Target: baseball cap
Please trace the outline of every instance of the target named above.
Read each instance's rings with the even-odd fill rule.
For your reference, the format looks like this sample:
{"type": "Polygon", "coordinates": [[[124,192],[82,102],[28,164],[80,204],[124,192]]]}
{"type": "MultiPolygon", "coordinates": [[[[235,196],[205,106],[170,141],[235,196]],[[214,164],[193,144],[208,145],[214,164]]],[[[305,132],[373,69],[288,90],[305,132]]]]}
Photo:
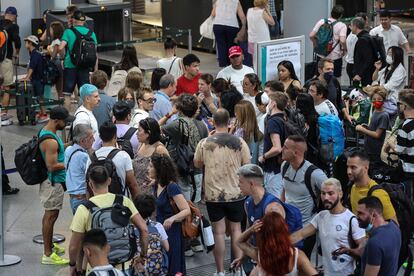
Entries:
{"type": "Polygon", "coordinates": [[[86,19],[86,17],[83,11],[79,10],[77,10],[73,13],[72,17],[73,19],[81,21],[85,21],[86,19]]]}
{"type": "Polygon", "coordinates": [[[257,165],[253,164],[246,164],[239,168],[238,173],[236,174],[246,177],[263,177],[264,175],[262,168],[257,165]]]}
{"type": "Polygon", "coordinates": [[[39,40],[36,36],[32,35],[29,36],[24,39],[24,41],[29,41],[35,44],[36,45],[40,44],[39,43],[39,40]]]}
{"type": "Polygon", "coordinates": [[[93,93],[97,91],[98,91],[98,89],[95,85],[89,84],[85,84],[83,85],[82,85],[79,91],[80,91],[80,96],[83,101],[86,96],[90,96],[93,93]]]}
{"type": "Polygon", "coordinates": [[[17,16],[17,10],[14,6],[10,6],[5,10],[5,14],[11,14],[17,16]]]}
{"type": "Polygon", "coordinates": [[[75,117],[69,114],[69,112],[65,107],[61,106],[57,106],[53,108],[52,108],[50,112],[50,119],[60,120],[64,120],[66,124],[74,121],[75,117]]]}
{"type": "Polygon", "coordinates": [[[237,55],[238,56],[242,54],[243,54],[243,52],[240,46],[232,46],[230,49],[229,47],[228,56],[230,58],[237,55]]]}

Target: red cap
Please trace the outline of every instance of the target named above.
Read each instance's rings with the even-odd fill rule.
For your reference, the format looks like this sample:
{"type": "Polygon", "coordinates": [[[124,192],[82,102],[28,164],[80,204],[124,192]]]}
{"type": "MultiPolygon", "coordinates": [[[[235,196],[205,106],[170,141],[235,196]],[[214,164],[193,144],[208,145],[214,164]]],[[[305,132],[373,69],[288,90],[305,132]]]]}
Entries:
{"type": "Polygon", "coordinates": [[[234,56],[243,54],[243,52],[240,46],[232,46],[230,49],[229,47],[228,56],[230,58],[234,56]]]}

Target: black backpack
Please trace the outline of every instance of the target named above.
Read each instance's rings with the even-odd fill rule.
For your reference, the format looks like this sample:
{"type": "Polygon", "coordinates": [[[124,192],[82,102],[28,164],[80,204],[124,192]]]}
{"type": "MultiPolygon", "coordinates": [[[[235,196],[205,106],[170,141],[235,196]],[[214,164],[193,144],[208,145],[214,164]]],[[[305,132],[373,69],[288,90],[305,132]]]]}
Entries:
{"type": "Polygon", "coordinates": [[[285,127],[287,131],[287,137],[290,135],[300,135],[306,138],[307,136],[306,121],[302,113],[301,113],[295,109],[286,109],[285,111],[287,115],[288,120],[285,123],[285,127]]]}
{"type": "Polygon", "coordinates": [[[16,149],[14,161],[18,172],[23,180],[27,185],[34,185],[39,184],[46,180],[48,176],[48,171],[44,160],[41,154],[40,149],[40,144],[44,141],[48,139],[56,139],[55,137],[49,134],[46,134],[39,138],[35,136],[30,140],[26,143],[22,144],[19,148],[16,149]]]}
{"type": "Polygon", "coordinates": [[[137,130],[136,128],[132,127],[130,127],[126,133],[121,137],[117,138],[117,143],[119,148],[124,151],[128,153],[132,160],[134,157],[134,151],[132,145],[130,141],[131,137],[134,135],[137,130]]]}
{"type": "Polygon", "coordinates": [[[69,51],[71,60],[74,65],[78,68],[87,69],[93,69],[96,63],[97,58],[97,54],[96,45],[92,37],[92,30],[89,30],[87,34],[84,35],[79,32],[76,28],[72,27],[71,29],[74,33],[76,35],[76,39],[74,43],[73,47],[71,51],[69,51]]]}
{"type": "Polygon", "coordinates": [[[104,166],[108,172],[110,177],[111,177],[111,183],[108,188],[109,192],[115,194],[124,195],[125,191],[126,191],[126,187],[123,186],[121,180],[116,171],[116,167],[113,161],[113,158],[122,150],[114,148],[107,156],[108,157],[97,157],[95,152],[91,155],[90,160],[91,158],[91,163],[88,169],[89,170],[93,166],[104,166]]]}
{"type": "Polygon", "coordinates": [[[378,36],[380,35],[376,35],[374,36],[370,36],[370,42],[374,52],[374,60],[376,61],[380,60],[385,67],[386,63],[386,52],[384,44],[383,37],[378,36]]]}
{"type": "Polygon", "coordinates": [[[409,245],[414,232],[414,204],[407,196],[404,190],[404,186],[400,183],[396,184],[392,183],[384,182],[373,186],[369,190],[367,196],[371,196],[374,191],[379,189],[383,189],[389,196],[392,204],[396,213],[401,233],[401,246],[399,255],[399,259],[398,268],[408,259],[408,265],[403,275],[411,275],[413,257],[409,245]]]}
{"type": "Polygon", "coordinates": [[[42,54],[42,83],[46,85],[54,85],[58,79],[60,75],[59,69],[58,68],[56,64],[52,61],[48,55],[42,54]]]}

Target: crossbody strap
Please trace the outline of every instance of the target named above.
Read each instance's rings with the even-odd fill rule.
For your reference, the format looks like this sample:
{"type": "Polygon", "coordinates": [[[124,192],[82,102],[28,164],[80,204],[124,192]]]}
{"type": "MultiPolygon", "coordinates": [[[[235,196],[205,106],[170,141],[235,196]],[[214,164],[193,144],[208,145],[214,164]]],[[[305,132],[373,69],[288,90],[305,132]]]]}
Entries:
{"type": "Polygon", "coordinates": [[[169,74],[170,74],[172,67],[174,63],[178,57],[175,57],[172,62],[169,68],[168,73],[169,74]]]}

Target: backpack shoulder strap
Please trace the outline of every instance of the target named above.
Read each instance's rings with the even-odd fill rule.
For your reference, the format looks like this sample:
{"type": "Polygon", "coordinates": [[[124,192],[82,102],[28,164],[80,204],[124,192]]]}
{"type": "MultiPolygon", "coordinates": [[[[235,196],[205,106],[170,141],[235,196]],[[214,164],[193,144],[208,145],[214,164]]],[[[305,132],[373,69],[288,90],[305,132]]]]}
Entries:
{"type": "Polygon", "coordinates": [[[67,164],[68,169],[69,167],[69,165],[71,160],[73,156],[76,152],[83,151],[80,149],[76,149],[75,151],[71,153],[71,156],[70,154],[67,164]]]}
{"type": "Polygon", "coordinates": [[[130,140],[135,132],[137,131],[137,128],[131,127],[130,127],[127,132],[123,135],[122,139],[126,140],[130,140]]]}
{"type": "Polygon", "coordinates": [[[85,36],[90,37],[91,37],[93,32],[90,28],[89,30],[85,36]]]}
{"type": "Polygon", "coordinates": [[[91,163],[93,163],[99,160],[97,156],[96,157],[96,152],[94,152],[90,155],[91,163]]]}
{"type": "Polygon", "coordinates": [[[115,194],[115,196],[113,204],[118,204],[123,206],[123,202],[124,198],[123,196],[119,194],[115,194]]]}
{"type": "Polygon", "coordinates": [[[77,39],[82,36],[82,35],[76,28],[72,26],[70,29],[72,30],[75,35],[77,39]]]}
{"type": "Polygon", "coordinates": [[[288,162],[284,162],[286,163],[283,165],[281,173],[282,173],[282,177],[283,179],[290,165],[288,162]]]}
{"type": "Polygon", "coordinates": [[[175,57],[171,63],[170,68],[169,66],[168,74],[170,74],[170,72],[174,63],[178,57],[175,57]]]}
{"type": "Polygon", "coordinates": [[[352,248],[354,243],[355,243],[353,239],[353,232],[352,225],[352,221],[355,217],[356,220],[356,216],[353,215],[349,220],[348,233],[348,242],[350,247],[352,248]]]}
{"type": "Polygon", "coordinates": [[[312,164],[306,169],[304,177],[305,184],[310,194],[311,195],[315,205],[316,206],[317,199],[315,194],[312,188],[311,183],[311,176],[313,172],[317,169],[319,169],[314,165],[312,164]]]}
{"type": "Polygon", "coordinates": [[[373,186],[369,189],[367,196],[372,196],[372,195],[375,190],[381,189],[383,188],[379,185],[377,184],[373,186]]]}
{"type": "Polygon", "coordinates": [[[85,202],[81,204],[84,205],[92,214],[92,209],[94,208],[98,208],[98,206],[96,204],[89,200],[88,200],[85,202]]]}
{"type": "Polygon", "coordinates": [[[116,154],[122,150],[116,148],[112,150],[111,151],[108,155],[107,158],[111,160],[112,161],[116,154]]]}

